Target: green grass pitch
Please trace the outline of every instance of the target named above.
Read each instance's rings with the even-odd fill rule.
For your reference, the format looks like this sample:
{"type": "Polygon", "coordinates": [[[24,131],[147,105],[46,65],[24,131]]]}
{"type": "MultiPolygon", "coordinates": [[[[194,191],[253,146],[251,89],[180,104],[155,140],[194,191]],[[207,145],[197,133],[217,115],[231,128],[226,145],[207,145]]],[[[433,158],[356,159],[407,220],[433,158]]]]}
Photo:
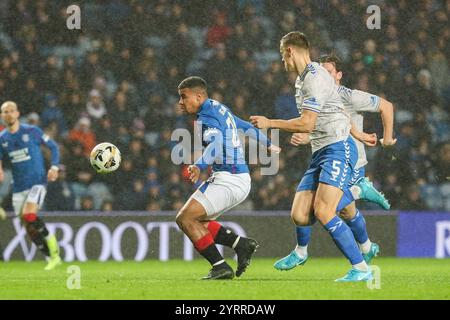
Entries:
{"type": "MultiPolygon", "coordinates": [[[[272,266],[274,259],[255,259],[247,272],[240,278],[236,278],[230,281],[203,281],[198,279],[208,272],[209,266],[203,259],[190,262],[175,260],[164,262],[150,260],[143,262],[106,262],[66,263],[52,272],[44,271],[45,262],[14,262],[0,263],[0,299],[142,299],[163,300],[192,299],[196,300],[223,299],[229,300],[250,299],[400,299],[450,299],[450,259],[418,259],[376,258],[373,263],[380,268],[380,289],[369,289],[366,283],[335,283],[334,279],[343,276],[349,267],[344,258],[311,258],[304,266],[285,272],[276,271],[272,266]],[[68,269],[71,264],[79,266],[81,271],[80,279],[81,289],[67,289],[68,269]]],[[[232,261],[232,266],[237,265],[232,261]]]]}

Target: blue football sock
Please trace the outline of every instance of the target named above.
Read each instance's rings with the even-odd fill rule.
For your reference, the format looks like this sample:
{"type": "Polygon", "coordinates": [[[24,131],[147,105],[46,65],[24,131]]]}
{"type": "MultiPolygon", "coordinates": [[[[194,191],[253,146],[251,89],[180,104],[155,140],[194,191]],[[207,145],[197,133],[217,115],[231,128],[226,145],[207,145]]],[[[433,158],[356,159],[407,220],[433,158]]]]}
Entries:
{"type": "Polygon", "coordinates": [[[296,226],[297,244],[302,247],[307,246],[310,240],[311,235],[311,231],[312,227],[310,226],[296,226]]]}
{"type": "Polygon", "coordinates": [[[342,210],[354,201],[356,201],[355,200],[349,188],[343,190],[343,194],[341,199],[339,203],[338,204],[336,211],[339,212],[342,210]]]}
{"type": "Polygon", "coordinates": [[[353,235],[349,227],[336,215],[334,218],[327,223],[324,227],[330,234],[337,246],[340,250],[351,263],[353,266],[364,261],[362,255],[360,251],[353,235]]]}
{"type": "Polygon", "coordinates": [[[357,208],[356,214],[354,218],[348,221],[346,221],[346,223],[350,228],[357,242],[361,244],[366,242],[368,240],[368,236],[366,227],[366,223],[364,218],[360,213],[358,209],[357,208]]]}

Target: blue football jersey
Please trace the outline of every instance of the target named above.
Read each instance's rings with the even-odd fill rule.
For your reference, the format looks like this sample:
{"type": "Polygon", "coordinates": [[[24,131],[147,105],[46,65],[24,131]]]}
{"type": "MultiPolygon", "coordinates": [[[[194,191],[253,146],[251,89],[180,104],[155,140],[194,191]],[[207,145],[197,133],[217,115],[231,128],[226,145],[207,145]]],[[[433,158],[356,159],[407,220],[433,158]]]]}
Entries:
{"type": "Polygon", "coordinates": [[[11,163],[13,178],[13,193],[20,192],[29,189],[34,185],[47,183],[47,176],[42,152],[40,146],[43,144],[47,145],[52,151],[52,165],[58,165],[59,161],[59,153],[56,144],[38,127],[24,124],[20,124],[18,132],[12,133],[5,129],[0,134],[0,160],[8,159],[11,163]]]}
{"type": "Polygon", "coordinates": [[[241,141],[238,134],[238,129],[242,130],[248,135],[268,147],[270,146],[271,142],[265,135],[255,128],[248,122],[237,117],[230,111],[228,107],[217,101],[208,98],[202,105],[197,115],[197,122],[201,124],[202,140],[203,146],[206,147],[202,157],[194,163],[201,169],[205,169],[208,165],[212,164],[213,171],[226,171],[232,173],[248,173],[249,171],[246,161],[241,141]]]}

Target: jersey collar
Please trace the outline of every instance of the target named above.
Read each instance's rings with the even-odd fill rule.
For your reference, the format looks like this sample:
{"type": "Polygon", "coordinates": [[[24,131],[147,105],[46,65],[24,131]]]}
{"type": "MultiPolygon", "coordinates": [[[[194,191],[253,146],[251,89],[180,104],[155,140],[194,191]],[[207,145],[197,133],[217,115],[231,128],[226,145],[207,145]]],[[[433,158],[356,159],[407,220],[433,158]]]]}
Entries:
{"type": "Polygon", "coordinates": [[[211,104],[211,101],[208,97],[202,104],[200,107],[199,112],[198,110],[197,116],[199,116],[205,113],[209,108],[211,104]]]}

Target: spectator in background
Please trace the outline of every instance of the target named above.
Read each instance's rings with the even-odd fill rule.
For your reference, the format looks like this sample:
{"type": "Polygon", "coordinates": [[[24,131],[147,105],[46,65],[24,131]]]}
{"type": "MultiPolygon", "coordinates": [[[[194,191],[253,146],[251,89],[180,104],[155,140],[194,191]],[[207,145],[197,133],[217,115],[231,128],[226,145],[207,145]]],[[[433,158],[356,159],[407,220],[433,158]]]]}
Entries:
{"type": "Polygon", "coordinates": [[[93,198],[89,195],[85,195],[81,197],[80,204],[80,210],[83,211],[93,211],[94,209],[94,203],[93,198]]]}
{"type": "Polygon", "coordinates": [[[276,98],[274,106],[274,113],[276,118],[286,120],[294,118],[299,117],[299,115],[296,104],[295,98],[292,94],[292,89],[291,85],[286,84],[282,86],[280,94],[276,98]]]}
{"type": "Polygon", "coordinates": [[[52,94],[47,94],[45,98],[46,107],[42,113],[41,119],[41,123],[44,128],[48,126],[52,122],[56,123],[59,133],[63,135],[66,134],[67,130],[66,123],[63,112],[58,105],[58,101],[56,96],[52,94]]]}
{"type": "Polygon", "coordinates": [[[207,32],[206,38],[207,44],[210,48],[214,48],[219,44],[225,44],[231,35],[233,30],[228,26],[225,12],[218,11],[214,16],[213,22],[207,32]]]}
{"type": "Polygon", "coordinates": [[[71,211],[75,210],[75,194],[73,189],[71,185],[67,182],[66,175],[66,168],[64,165],[60,165],[59,177],[57,181],[48,185],[47,190],[47,199],[45,203],[45,207],[47,211],[71,211]]]}
{"type": "Polygon", "coordinates": [[[94,89],[90,91],[89,96],[89,101],[88,101],[86,106],[86,110],[90,117],[91,117],[96,120],[99,119],[104,116],[107,112],[105,105],[103,101],[103,98],[98,90],[94,89]]]}
{"type": "Polygon", "coordinates": [[[96,137],[94,133],[91,128],[91,120],[87,117],[81,117],[78,121],[74,128],[69,132],[69,140],[75,142],[79,142],[83,147],[83,153],[87,158],[90,154],[91,150],[95,147],[96,143],[96,137]]]}

